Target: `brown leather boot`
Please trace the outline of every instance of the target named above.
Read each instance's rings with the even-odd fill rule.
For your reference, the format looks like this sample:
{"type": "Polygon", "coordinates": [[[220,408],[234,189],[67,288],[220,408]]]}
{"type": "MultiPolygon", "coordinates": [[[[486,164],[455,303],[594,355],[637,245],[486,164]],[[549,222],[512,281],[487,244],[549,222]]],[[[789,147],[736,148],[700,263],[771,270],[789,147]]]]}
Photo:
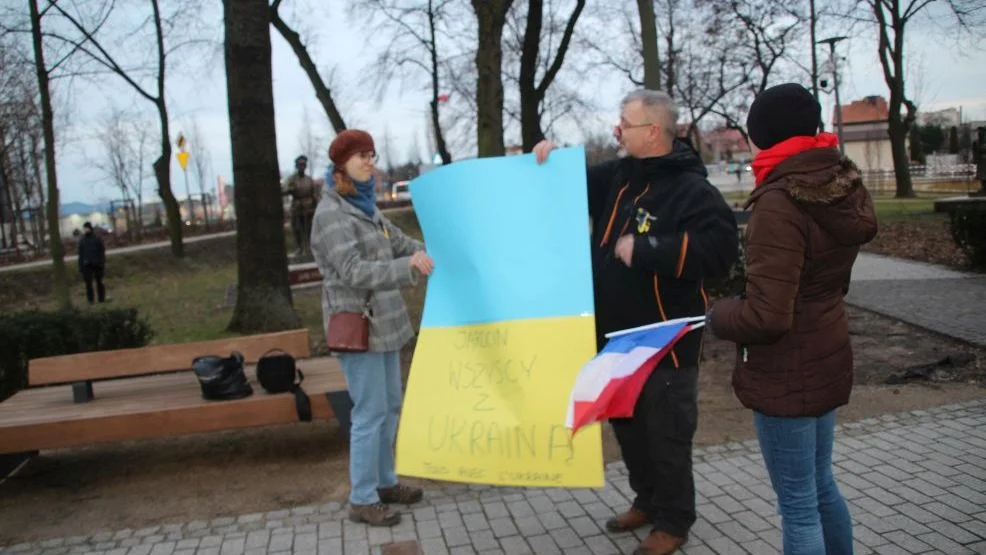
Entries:
{"type": "Polygon", "coordinates": [[[614,517],[607,521],[605,526],[608,531],[612,533],[619,533],[632,531],[647,525],[651,524],[650,517],[644,512],[632,506],[629,510],[614,517]]]}
{"type": "Polygon", "coordinates": [[[634,555],[669,555],[675,552],[686,542],[686,538],[673,536],[664,531],[655,531],[648,536],[634,552],[634,555]]]}
{"type": "Polygon", "coordinates": [[[419,488],[414,488],[400,484],[387,488],[378,488],[378,494],[382,503],[389,503],[410,505],[421,501],[423,497],[423,490],[419,488]]]}
{"type": "Polygon", "coordinates": [[[375,503],[367,505],[351,505],[349,516],[350,520],[356,523],[364,523],[373,526],[395,526],[401,521],[401,515],[397,512],[392,510],[382,503],[375,503]]]}

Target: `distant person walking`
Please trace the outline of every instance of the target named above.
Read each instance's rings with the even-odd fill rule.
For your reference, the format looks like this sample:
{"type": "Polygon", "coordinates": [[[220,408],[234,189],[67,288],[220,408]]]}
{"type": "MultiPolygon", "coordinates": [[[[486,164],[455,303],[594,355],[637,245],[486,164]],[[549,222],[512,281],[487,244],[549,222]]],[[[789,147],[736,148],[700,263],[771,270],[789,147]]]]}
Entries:
{"type": "Polygon", "coordinates": [[[88,303],[92,305],[97,297],[100,303],[105,302],[105,288],[103,283],[105,264],[105,247],[101,238],[95,235],[91,222],[85,222],[83,226],[84,233],[78,244],[78,266],[85,282],[88,303]],[[94,295],[93,281],[96,285],[96,291],[94,295]]]}

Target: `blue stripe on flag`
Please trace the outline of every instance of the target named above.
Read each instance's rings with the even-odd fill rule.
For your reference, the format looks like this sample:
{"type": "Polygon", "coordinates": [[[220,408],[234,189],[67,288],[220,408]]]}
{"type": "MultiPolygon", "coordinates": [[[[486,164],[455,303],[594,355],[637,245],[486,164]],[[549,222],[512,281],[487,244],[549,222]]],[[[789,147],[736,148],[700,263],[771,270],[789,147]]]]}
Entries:
{"type": "Polygon", "coordinates": [[[682,322],[680,323],[629,333],[615,337],[609,340],[600,353],[628,353],[638,346],[652,347],[659,350],[672,341],[689,323],[682,322]]]}

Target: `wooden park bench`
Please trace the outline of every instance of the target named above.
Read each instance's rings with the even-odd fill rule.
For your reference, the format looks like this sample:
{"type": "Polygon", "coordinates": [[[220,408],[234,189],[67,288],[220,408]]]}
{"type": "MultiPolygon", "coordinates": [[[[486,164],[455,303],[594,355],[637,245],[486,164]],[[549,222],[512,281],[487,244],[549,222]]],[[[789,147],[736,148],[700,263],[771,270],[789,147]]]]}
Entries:
{"type": "Polygon", "coordinates": [[[305,377],[301,385],[311,402],[313,420],[326,420],[337,416],[344,431],[348,433],[351,404],[341,369],[336,359],[329,357],[311,358],[308,329],[215,340],[49,357],[29,361],[29,386],[0,404],[0,453],[30,453],[48,449],[283,424],[299,421],[294,395],[290,393],[268,394],[256,381],[255,362],[268,350],[278,348],[294,356],[305,377]],[[206,355],[228,356],[232,351],[239,351],[245,358],[245,372],[254,390],[253,395],[240,400],[208,401],[203,399],[198,381],[190,366],[194,357],[206,355]]]}

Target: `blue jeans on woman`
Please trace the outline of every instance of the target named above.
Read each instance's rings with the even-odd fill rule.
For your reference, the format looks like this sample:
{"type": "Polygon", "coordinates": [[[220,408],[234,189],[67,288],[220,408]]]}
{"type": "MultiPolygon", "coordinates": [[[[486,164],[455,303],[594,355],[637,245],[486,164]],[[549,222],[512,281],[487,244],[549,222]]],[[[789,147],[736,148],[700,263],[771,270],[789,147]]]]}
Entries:
{"type": "Polygon", "coordinates": [[[348,389],[353,402],[350,437],[350,474],[351,486],[350,503],[354,505],[368,505],[380,502],[378,488],[394,487],[398,482],[395,467],[394,445],[402,399],[402,392],[399,351],[385,352],[341,353],[337,355],[344,373],[348,389]]]}
{"type": "Polygon", "coordinates": [[[787,418],[767,416],[754,411],[755,425],[759,442],[773,488],[777,496],[779,511],[782,521],[783,551],[785,555],[841,555],[853,553],[851,517],[844,499],[835,481],[832,466],[832,452],[834,436],[835,410],[820,417],[787,418]]]}

